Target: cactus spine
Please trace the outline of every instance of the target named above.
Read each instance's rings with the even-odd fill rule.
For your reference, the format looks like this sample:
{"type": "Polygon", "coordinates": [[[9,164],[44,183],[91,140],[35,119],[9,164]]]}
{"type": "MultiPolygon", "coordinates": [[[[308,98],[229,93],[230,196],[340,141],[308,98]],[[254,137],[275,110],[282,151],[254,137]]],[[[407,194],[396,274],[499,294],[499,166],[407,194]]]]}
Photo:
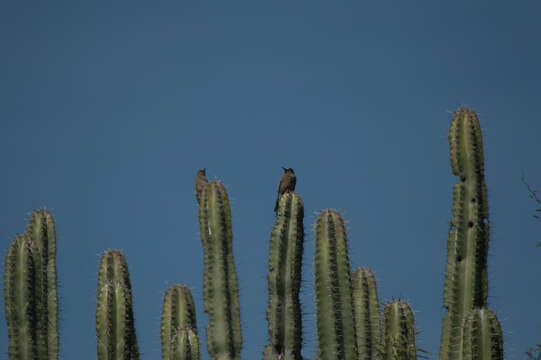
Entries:
{"type": "Polygon", "coordinates": [[[416,334],[414,317],[411,309],[408,304],[401,300],[388,302],[384,307],[383,312],[383,331],[381,351],[382,351],[381,358],[385,360],[415,360],[417,357],[415,343],[415,334],[416,334]]]}
{"type": "Polygon", "coordinates": [[[127,263],[120,251],[116,250],[108,250],[102,255],[98,276],[98,290],[96,316],[97,350],[98,360],[139,360],[139,354],[134,323],[132,304],[132,292],[127,263]]]}
{"type": "Polygon", "coordinates": [[[207,346],[212,359],[240,359],[242,342],[240,318],[240,307],[238,297],[238,282],[234,262],[232,248],[232,237],[231,214],[228,196],[224,187],[220,182],[211,181],[202,189],[199,215],[201,239],[203,247],[205,264],[203,293],[205,305],[205,310],[209,316],[209,323],[207,327],[207,346]]]}
{"type": "Polygon", "coordinates": [[[503,360],[503,341],[502,330],[495,314],[491,311],[487,309],[481,309],[477,308],[470,311],[465,319],[463,333],[464,331],[463,360],[470,360],[477,359],[482,360],[503,360]]]}
{"type": "Polygon", "coordinates": [[[31,241],[28,235],[18,235],[12,242],[8,250],[5,264],[4,283],[5,308],[9,340],[8,351],[10,359],[24,360],[37,359],[36,338],[36,329],[35,290],[34,263],[31,248],[31,241]]]}
{"type": "Polygon", "coordinates": [[[459,176],[459,182],[453,187],[453,204],[448,241],[447,258],[444,291],[444,306],[448,311],[443,317],[442,336],[440,350],[440,360],[462,359],[462,327],[465,315],[475,307],[486,307],[488,283],[487,278],[487,257],[489,234],[487,197],[484,176],[484,166],[482,136],[478,119],[475,113],[470,109],[462,108],[455,113],[451,123],[449,134],[450,157],[451,167],[454,175],[459,176]]]}
{"type": "Polygon", "coordinates": [[[44,210],[38,210],[33,213],[27,226],[26,232],[30,236],[35,267],[35,284],[36,330],[36,340],[38,359],[58,359],[59,351],[58,318],[58,303],[57,284],[56,261],[56,237],[54,219],[48,211],[44,210]]]}
{"type": "Polygon", "coordinates": [[[173,285],[167,291],[164,297],[161,320],[161,328],[162,360],[184,359],[199,360],[199,343],[197,335],[197,329],[195,307],[192,295],[188,288],[183,285],[173,285]]]}
{"type": "Polygon", "coordinates": [[[303,220],[304,216],[304,206],[301,197],[294,193],[285,193],[280,199],[275,224],[271,233],[269,257],[268,289],[269,295],[267,314],[269,337],[269,344],[265,349],[263,358],[267,360],[276,359],[301,360],[302,334],[301,309],[299,298],[304,236],[303,220]]]}
{"type": "Polygon", "coordinates": [[[341,215],[333,210],[323,210],[316,221],[315,269],[315,283],[319,360],[342,359],[346,360],[357,359],[356,338],[354,324],[350,270],[345,226],[341,215]]]}
{"type": "Polygon", "coordinates": [[[357,268],[352,275],[353,299],[358,352],[359,356],[359,360],[375,360],[377,356],[378,352],[381,333],[379,305],[375,276],[371,270],[367,268],[357,268]]]}

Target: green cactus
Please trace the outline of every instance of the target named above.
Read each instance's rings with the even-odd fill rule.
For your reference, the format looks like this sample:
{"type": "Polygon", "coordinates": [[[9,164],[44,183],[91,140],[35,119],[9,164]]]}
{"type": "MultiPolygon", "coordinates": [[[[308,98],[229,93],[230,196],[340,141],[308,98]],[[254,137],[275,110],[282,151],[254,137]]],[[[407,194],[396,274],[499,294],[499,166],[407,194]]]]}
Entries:
{"type": "Polygon", "coordinates": [[[353,299],[355,319],[355,323],[359,360],[374,360],[377,358],[381,334],[380,315],[375,276],[371,270],[367,268],[357,268],[352,275],[353,299]]]}
{"type": "Polygon", "coordinates": [[[32,254],[30,235],[19,235],[12,241],[6,257],[4,277],[4,295],[6,319],[7,320],[9,341],[8,350],[10,360],[32,360],[37,359],[36,325],[35,296],[35,266],[32,254]]]}
{"type": "Polygon", "coordinates": [[[415,343],[415,335],[416,335],[414,315],[409,305],[405,302],[401,300],[395,300],[386,304],[383,309],[383,318],[382,323],[383,331],[380,352],[380,359],[385,360],[416,360],[417,354],[415,343]]]}
{"type": "Polygon", "coordinates": [[[336,359],[357,359],[357,352],[352,299],[352,289],[346,232],[344,222],[340,214],[333,210],[324,210],[319,215],[316,222],[315,269],[315,283],[319,360],[336,359]]]}
{"type": "Polygon", "coordinates": [[[299,300],[299,294],[301,282],[301,273],[304,239],[304,228],[303,224],[304,212],[304,206],[301,197],[295,193],[286,193],[280,199],[275,224],[271,233],[269,257],[268,289],[269,295],[267,314],[269,337],[269,344],[265,348],[263,359],[270,360],[279,358],[286,360],[301,360],[302,335],[301,308],[299,300]]]}
{"type": "Polygon", "coordinates": [[[183,359],[199,359],[199,342],[197,336],[197,330],[195,306],[191,293],[187,287],[183,285],[173,285],[167,291],[164,297],[161,320],[162,360],[183,359]]]}
{"type": "Polygon", "coordinates": [[[503,360],[503,339],[502,332],[499,321],[494,313],[488,309],[483,309],[475,308],[469,312],[465,318],[463,328],[463,360],[503,360]]]}
{"type": "Polygon", "coordinates": [[[238,282],[234,263],[232,247],[232,238],[231,213],[228,196],[224,186],[220,182],[212,181],[207,184],[202,191],[201,195],[199,215],[201,239],[204,252],[204,260],[205,264],[203,293],[205,310],[209,316],[209,323],[207,327],[207,344],[209,353],[212,359],[240,359],[242,343],[240,316],[240,306],[238,298],[238,282]]]}
{"type": "Polygon", "coordinates": [[[198,360],[200,356],[199,347],[199,341],[197,335],[192,328],[181,328],[174,336],[171,342],[171,356],[166,359],[177,360],[198,360]]]}
{"type": "Polygon", "coordinates": [[[134,323],[132,293],[127,262],[119,250],[108,250],[102,255],[98,276],[98,290],[96,316],[97,350],[98,360],[139,360],[139,354],[134,323]]]}
{"type": "Polygon", "coordinates": [[[466,314],[475,307],[486,307],[488,285],[487,276],[487,256],[489,235],[487,198],[484,175],[482,136],[478,119],[475,113],[470,109],[462,108],[455,113],[450,126],[449,139],[451,167],[454,174],[460,178],[459,182],[453,187],[453,204],[448,241],[447,258],[444,291],[444,306],[448,312],[444,315],[442,329],[442,336],[440,348],[440,360],[453,360],[462,358],[462,325],[466,314]]]}
{"type": "Polygon", "coordinates": [[[38,359],[47,359],[49,360],[58,359],[59,353],[58,314],[57,276],[56,269],[56,236],[54,220],[51,214],[45,210],[38,210],[33,213],[27,226],[26,233],[30,236],[35,267],[35,288],[36,328],[36,342],[38,359]]]}

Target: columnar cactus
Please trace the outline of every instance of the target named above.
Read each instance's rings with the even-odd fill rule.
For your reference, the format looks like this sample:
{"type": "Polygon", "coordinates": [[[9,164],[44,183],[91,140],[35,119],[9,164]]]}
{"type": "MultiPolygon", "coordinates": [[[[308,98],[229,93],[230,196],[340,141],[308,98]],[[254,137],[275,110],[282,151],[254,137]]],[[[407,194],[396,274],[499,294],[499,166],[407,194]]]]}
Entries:
{"type": "Polygon", "coordinates": [[[197,330],[195,306],[191,293],[187,287],[183,285],[173,285],[167,291],[164,297],[161,320],[161,328],[162,360],[184,359],[199,360],[199,341],[197,335],[197,330]]]}
{"type": "Polygon", "coordinates": [[[276,359],[293,360],[301,360],[302,335],[301,310],[299,299],[304,236],[303,220],[304,216],[304,206],[301,197],[295,193],[285,193],[280,200],[275,224],[271,233],[269,257],[268,289],[269,295],[267,314],[269,337],[269,344],[265,349],[263,359],[268,360],[276,359]]]}
{"type": "Polygon", "coordinates": [[[462,359],[462,325],[466,314],[475,307],[486,307],[488,285],[487,276],[487,257],[489,234],[487,197],[484,176],[484,166],[482,138],[479,122],[475,113],[469,109],[459,109],[454,115],[450,126],[449,139],[451,167],[454,174],[459,177],[459,182],[453,187],[453,201],[452,216],[449,233],[444,291],[444,306],[448,312],[443,317],[442,337],[440,349],[440,360],[457,359],[462,359]]]}
{"type": "Polygon", "coordinates": [[[381,333],[379,303],[377,293],[377,289],[375,277],[372,271],[367,268],[357,268],[352,275],[353,298],[357,344],[359,360],[373,360],[377,359],[381,333]]]}
{"type": "Polygon", "coordinates": [[[27,226],[26,232],[30,236],[34,261],[35,281],[36,333],[36,341],[38,358],[52,360],[59,357],[58,312],[57,276],[56,267],[56,236],[54,220],[51,214],[45,210],[38,210],[33,213],[27,226]]]}
{"type": "Polygon", "coordinates": [[[98,360],[139,360],[139,354],[134,323],[132,293],[127,262],[119,250],[108,250],[102,255],[98,276],[98,288],[96,316],[97,350],[98,360]]]}
{"type": "Polygon", "coordinates": [[[352,299],[352,292],[346,232],[344,223],[340,214],[333,210],[324,210],[319,215],[316,221],[315,283],[319,360],[336,359],[350,360],[357,359],[357,352],[352,299]]]}
{"type": "Polygon", "coordinates": [[[32,360],[37,359],[37,350],[36,331],[37,315],[35,309],[35,267],[31,247],[31,241],[29,235],[18,235],[12,242],[8,250],[5,264],[4,281],[4,295],[6,319],[7,320],[9,341],[8,349],[9,359],[26,360],[32,360]]]}
{"type": "Polygon", "coordinates": [[[224,187],[220,182],[212,181],[204,187],[201,194],[199,215],[201,239],[203,247],[205,268],[204,275],[204,287],[203,291],[205,310],[209,316],[209,323],[207,327],[207,347],[212,359],[240,359],[242,341],[240,317],[240,307],[238,297],[238,282],[234,263],[232,247],[232,238],[231,213],[228,196],[224,187]]]}
{"type": "Polygon", "coordinates": [[[383,313],[383,331],[380,358],[384,360],[414,360],[417,358],[415,342],[415,337],[416,333],[415,326],[415,322],[412,310],[407,303],[401,300],[396,300],[388,303],[384,306],[383,313]]]}
{"type": "Polygon", "coordinates": [[[487,309],[483,309],[475,308],[468,313],[464,320],[463,333],[463,360],[503,360],[503,339],[502,332],[499,321],[494,313],[487,309]]]}

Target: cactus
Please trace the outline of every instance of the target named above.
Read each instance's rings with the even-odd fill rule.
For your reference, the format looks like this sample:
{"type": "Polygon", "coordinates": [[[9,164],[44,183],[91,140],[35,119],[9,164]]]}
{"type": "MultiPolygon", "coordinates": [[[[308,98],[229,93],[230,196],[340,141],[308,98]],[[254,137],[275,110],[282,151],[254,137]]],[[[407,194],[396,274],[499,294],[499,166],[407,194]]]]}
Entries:
{"type": "Polygon", "coordinates": [[[352,275],[353,299],[355,319],[355,323],[359,360],[375,360],[377,357],[381,334],[380,315],[375,276],[371,270],[367,268],[357,268],[352,275]]]}
{"type": "Polygon", "coordinates": [[[352,293],[346,232],[344,223],[340,214],[333,210],[324,210],[319,215],[316,221],[315,270],[315,283],[319,360],[334,359],[357,359],[357,353],[352,300],[352,293]]]}
{"type": "Polygon", "coordinates": [[[304,216],[304,206],[301,197],[294,193],[286,193],[280,199],[275,224],[271,233],[269,257],[268,289],[269,295],[267,314],[269,337],[269,344],[265,349],[263,359],[268,360],[276,359],[301,360],[302,334],[301,309],[299,298],[304,236],[303,220],[304,216]]]}
{"type": "Polygon", "coordinates": [[[212,359],[240,359],[242,340],[240,318],[240,307],[238,297],[238,287],[232,249],[232,237],[231,214],[228,196],[224,187],[220,182],[211,181],[202,189],[199,215],[201,239],[204,252],[205,269],[204,274],[204,287],[203,291],[205,310],[209,316],[209,323],[207,327],[207,345],[209,353],[212,359]]]}
{"type": "Polygon", "coordinates": [[[448,240],[447,259],[444,290],[444,306],[448,312],[443,316],[442,335],[440,350],[440,360],[461,359],[462,353],[462,325],[466,314],[475,307],[486,307],[488,285],[487,276],[487,256],[489,231],[488,222],[488,209],[484,173],[482,137],[477,115],[471,109],[459,109],[454,115],[450,126],[449,139],[451,167],[454,174],[460,178],[459,182],[453,187],[453,207],[448,240]]]}
{"type": "Polygon", "coordinates": [[[401,300],[394,300],[385,305],[383,311],[383,330],[381,346],[381,359],[388,360],[414,360],[417,358],[415,342],[415,337],[416,333],[413,313],[409,305],[405,302],[401,300]]]}
{"type": "Polygon", "coordinates": [[[465,318],[463,328],[463,360],[470,360],[476,359],[480,360],[503,360],[503,338],[500,324],[496,316],[491,310],[476,308],[469,312],[465,318]]]}
{"type": "Polygon", "coordinates": [[[4,286],[5,308],[9,340],[8,351],[10,359],[24,360],[37,359],[36,328],[35,293],[35,280],[34,261],[32,256],[31,243],[30,237],[26,234],[17,236],[12,242],[10,246],[6,257],[4,277],[4,286]]]}
{"type": "Polygon", "coordinates": [[[98,290],[96,316],[97,350],[98,360],[139,360],[139,354],[134,323],[132,304],[132,293],[127,262],[119,250],[108,250],[102,255],[98,276],[98,290]]]}
{"type": "Polygon", "coordinates": [[[31,239],[32,250],[35,267],[35,296],[36,318],[36,342],[38,359],[58,359],[59,353],[58,314],[57,276],[56,269],[56,236],[54,220],[51,214],[45,210],[37,210],[32,214],[26,230],[31,239]]]}
{"type": "Polygon", "coordinates": [[[164,297],[161,320],[162,360],[183,359],[199,359],[199,343],[197,335],[197,329],[195,307],[192,295],[188,288],[183,285],[173,285],[167,291],[164,297]]]}

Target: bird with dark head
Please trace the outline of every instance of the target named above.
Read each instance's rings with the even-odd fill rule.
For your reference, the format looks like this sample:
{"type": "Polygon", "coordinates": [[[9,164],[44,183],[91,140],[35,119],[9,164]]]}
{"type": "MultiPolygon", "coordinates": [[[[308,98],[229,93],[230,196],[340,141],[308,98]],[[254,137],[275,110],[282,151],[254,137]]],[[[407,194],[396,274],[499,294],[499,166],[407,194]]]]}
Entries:
{"type": "Polygon", "coordinates": [[[206,169],[204,168],[199,170],[195,178],[194,185],[194,190],[197,201],[200,203],[201,193],[205,186],[207,185],[208,181],[206,177],[206,169]]]}
{"type": "Polygon", "coordinates": [[[278,194],[274,210],[276,213],[278,210],[279,202],[282,195],[288,193],[294,192],[296,184],[296,176],[292,168],[288,168],[282,167],[284,171],[283,175],[281,176],[278,188],[278,194]]]}

